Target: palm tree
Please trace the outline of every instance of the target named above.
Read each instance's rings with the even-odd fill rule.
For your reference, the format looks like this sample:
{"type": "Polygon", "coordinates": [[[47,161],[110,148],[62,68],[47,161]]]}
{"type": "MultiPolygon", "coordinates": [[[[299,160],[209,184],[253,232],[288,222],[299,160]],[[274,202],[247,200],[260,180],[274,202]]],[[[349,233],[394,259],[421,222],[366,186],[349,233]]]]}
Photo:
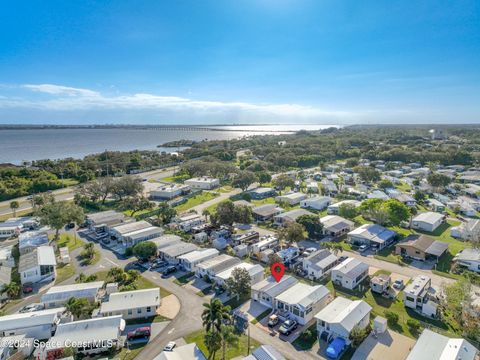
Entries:
{"type": "Polygon", "coordinates": [[[71,313],[74,317],[74,318],[79,319],[89,314],[91,310],[91,308],[90,304],[87,299],[83,298],[78,299],[73,297],[68,299],[67,303],[65,305],[66,310],[71,313]]]}
{"type": "Polygon", "coordinates": [[[19,207],[19,202],[15,200],[10,202],[10,209],[12,210],[14,218],[15,216],[16,218],[16,211],[19,207]]]}
{"type": "Polygon", "coordinates": [[[211,214],[208,208],[206,208],[202,211],[202,215],[205,216],[205,221],[208,222],[208,218],[211,214]]]}
{"type": "Polygon", "coordinates": [[[20,291],[20,287],[17,283],[13,282],[11,282],[9,283],[4,285],[2,290],[1,291],[2,294],[6,293],[9,298],[11,299],[17,297],[20,291]]]}
{"type": "Polygon", "coordinates": [[[221,336],[218,332],[210,331],[204,335],[204,342],[207,349],[209,353],[208,359],[215,359],[216,352],[222,347],[222,340],[221,336]]]}
{"type": "Polygon", "coordinates": [[[201,317],[203,325],[207,333],[211,330],[215,332],[220,332],[223,323],[231,319],[229,312],[229,307],[224,306],[221,301],[217,298],[212,298],[209,303],[204,303],[203,305],[205,309],[204,310],[201,317]]]}
{"type": "Polygon", "coordinates": [[[239,339],[238,335],[234,332],[234,330],[233,326],[224,326],[221,331],[222,347],[222,360],[225,360],[226,350],[227,344],[229,347],[233,347],[237,348],[238,347],[239,339]]]}
{"type": "Polygon", "coordinates": [[[108,271],[107,276],[108,278],[113,280],[115,282],[121,282],[123,279],[124,271],[122,268],[118,267],[113,267],[108,271]]]}

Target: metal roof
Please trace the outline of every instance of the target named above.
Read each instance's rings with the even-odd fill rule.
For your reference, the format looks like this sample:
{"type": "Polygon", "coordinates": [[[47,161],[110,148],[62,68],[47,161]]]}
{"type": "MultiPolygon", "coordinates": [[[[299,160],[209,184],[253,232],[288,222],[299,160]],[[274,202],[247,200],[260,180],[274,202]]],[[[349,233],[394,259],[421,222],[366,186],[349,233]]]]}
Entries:
{"type": "Polygon", "coordinates": [[[72,297],[77,298],[86,298],[95,297],[99,289],[103,287],[104,281],[99,281],[95,282],[75,284],[60,286],[54,286],[49,289],[46,293],[41,296],[41,302],[45,302],[60,301],[67,300],[72,297]]]}

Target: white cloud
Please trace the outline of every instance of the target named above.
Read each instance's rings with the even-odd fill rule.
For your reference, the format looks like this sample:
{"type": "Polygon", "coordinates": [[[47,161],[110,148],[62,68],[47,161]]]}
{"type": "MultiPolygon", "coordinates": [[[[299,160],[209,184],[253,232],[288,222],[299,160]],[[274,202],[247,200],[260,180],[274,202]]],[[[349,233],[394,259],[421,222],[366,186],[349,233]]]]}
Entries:
{"type": "Polygon", "coordinates": [[[37,85],[27,84],[22,86],[33,91],[40,92],[57,95],[64,95],[77,96],[75,95],[84,96],[99,96],[99,93],[91,90],[79,88],[69,87],[51,84],[41,84],[37,85]]]}
{"type": "Polygon", "coordinates": [[[164,110],[170,113],[176,113],[206,116],[213,114],[217,116],[222,114],[239,116],[255,119],[255,116],[275,116],[293,119],[298,118],[304,118],[313,119],[329,117],[340,118],[351,117],[355,114],[344,111],[327,110],[315,107],[296,104],[259,104],[243,102],[229,102],[198,100],[187,98],[171,96],[162,96],[144,93],[129,95],[105,95],[92,90],[49,84],[40,84],[36,85],[29,84],[21,86],[22,88],[51,95],[48,99],[39,99],[30,95],[21,98],[13,97],[0,98],[0,108],[23,108],[56,111],[95,110],[164,110]]]}

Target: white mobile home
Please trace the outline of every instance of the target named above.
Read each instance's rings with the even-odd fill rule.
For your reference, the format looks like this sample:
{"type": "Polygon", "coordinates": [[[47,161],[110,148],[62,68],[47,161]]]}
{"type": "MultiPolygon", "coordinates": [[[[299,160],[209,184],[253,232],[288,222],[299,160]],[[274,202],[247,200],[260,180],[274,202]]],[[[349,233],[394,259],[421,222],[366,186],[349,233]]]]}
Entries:
{"type": "Polygon", "coordinates": [[[94,302],[98,300],[99,292],[104,285],[104,281],[97,281],[95,282],[83,283],[58,286],[54,286],[41,296],[40,302],[44,304],[46,308],[54,308],[64,305],[70,298],[85,299],[91,302],[94,302]]]}
{"type": "Polygon", "coordinates": [[[54,309],[43,310],[29,313],[23,313],[1,316],[0,319],[0,336],[27,335],[25,336],[37,339],[48,339],[52,336],[60,322],[61,316],[65,312],[65,308],[56,308],[54,309]]]}
{"type": "Polygon", "coordinates": [[[286,275],[281,278],[282,279],[278,282],[271,276],[257,283],[252,286],[251,296],[252,300],[257,301],[262,304],[270,308],[274,308],[274,298],[299,282],[294,276],[286,275]]]}
{"type": "Polygon", "coordinates": [[[317,210],[322,210],[326,208],[331,204],[332,200],[333,199],[327,196],[316,196],[309,198],[305,199],[300,202],[300,206],[303,208],[309,208],[317,210]]]}
{"type": "Polygon", "coordinates": [[[340,285],[345,288],[352,290],[359,284],[368,276],[369,265],[355,258],[347,258],[341,263],[334,267],[331,272],[331,278],[333,282],[340,285]]]}
{"type": "Polygon", "coordinates": [[[322,285],[312,286],[301,283],[297,283],[291,287],[275,297],[275,308],[281,313],[283,317],[287,317],[296,320],[299,324],[304,325],[313,319],[314,315],[328,304],[332,300],[332,296],[327,288],[322,285]]]}
{"type": "Polygon", "coordinates": [[[161,303],[160,294],[160,288],[150,288],[152,289],[147,289],[114,293],[109,295],[108,301],[102,302],[100,309],[100,314],[103,316],[109,316],[120,315],[125,319],[135,319],[152,317],[157,315],[156,312],[161,303]]]}
{"type": "Polygon", "coordinates": [[[321,249],[311,254],[302,260],[302,265],[303,269],[307,275],[306,276],[311,279],[320,279],[330,272],[333,267],[338,263],[338,257],[330,253],[327,249],[321,249]]]}
{"type": "Polygon", "coordinates": [[[224,286],[227,280],[231,277],[234,270],[238,268],[245,269],[249,273],[251,280],[251,286],[259,282],[264,279],[264,271],[263,267],[257,264],[252,264],[243,262],[227,269],[219,273],[214,277],[214,281],[216,282],[218,286],[224,286]]]}
{"type": "Polygon", "coordinates": [[[417,215],[412,221],[412,228],[423,231],[429,232],[433,232],[445,221],[445,217],[443,214],[432,212],[427,212],[417,215]]]}
{"type": "Polygon", "coordinates": [[[333,339],[339,337],[345,340],[347,344],[351,343],[349,337],[352,330],[356,327],[362,329],[366,328],[369,324],[370,313],[372,309],[371,306],[362,300],[353,301],[342,297],[337,297],[319,312],[315,316],[317,323],[317,329],[318,337],[322,339],[333,339]]]}
{"type": "Polygon", "coordinates": [[[219,255],[219,251],[210,247],[209,249],[205,249],[197,250],[190,252],[190,253],[179,256],[178,259],[181,265],[185,270],[189,272],[194,272],[197,270],[196,265],[202,262],[215,257],[219,255]]]}
{"type": "Polygon", "coordinates": [[[241,260],[235,257],[230,256],[225,254],[220,255],[209,259],[202,262],[197,265],[197,269],[195,273],[197,277],[201,277],[208,276],[211,280],[218,274],[232,267],[241,263],[241,260]]]}
{"type": "Polygon", "coordinates": [[[335,237],[339,237],[347,233],[354,228],[354,222],[346,219],[342,217],[335,215],[328,215],[320,218],[320,222],[322,223],[323,227],[323,234],[327,236],[335,237]]]}
{"type": "Polygon", "coordinates": [[[34,283],[44,281],[50,281],[56,278],[56,261],[53,247],[49,246],[41,246],[28,253],[20,256],[18,271],[20,275],[22,284],[31,282],[34,283]]]}

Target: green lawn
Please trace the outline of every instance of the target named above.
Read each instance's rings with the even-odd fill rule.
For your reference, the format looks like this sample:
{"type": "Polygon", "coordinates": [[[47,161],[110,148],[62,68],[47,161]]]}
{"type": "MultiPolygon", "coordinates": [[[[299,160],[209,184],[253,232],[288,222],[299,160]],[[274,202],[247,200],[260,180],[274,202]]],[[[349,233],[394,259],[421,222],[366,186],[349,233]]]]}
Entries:
{"type": "Polygon", "coordinates": [[[367,302],[372,308],[372,315],[385,317],[385,311],[391,311],[397,313],[399,316],[399,321],[396,325],[389,327],[393,330],[409,337],[414,338],[418,337],[418,334],[412,332],[407,325],[407,321],[410,319],[415,319],[431,326],[436,327],[441,333],[448,334],[452,337],[461,335],[461,329],[456,328],[454,323],[443,322],[440,320],[427,318],[422,316],[411,309],[405,307],[402,300],[403,295],[400,291],[396,299],[392,300],[373,293],[368,286],[364,286],[364,292],[346,290],[336,285],[334,285],[330,280],[325,286],[332,291],[335,290],[336,295],[344,296],[353,300],[361,299],[367,302]]]}
{"type": "MultiPolygon", "coordinates": [[[[227,347],[225,359],[230,360],[238,357],[247,356],[248,338],[247,336],[242,334],[240,337],[238,346],[237,348],[231,347],[227,347]]],[[[204,330],[200,330],[188,335],[184,338],[187,343],[196,343],[200,349],[201,349],[205,356],[208,356],[208,351],[204,343],[204,330]]],[[[261,344],[252,338],[250,338],[250,353],[255,349],[261,345],[261,344]]],[[[223,357],[220,349],[212,360],[219,360],[223,357]]]]}
{"type": "Polygon", "coordinates": [[[69,251],[72,251],[76,249],[85,245],[85,242],[80,238],[71,233],[61,233],[57,242],[58,247],[68,247],[69,251]]]}
{"type": "MultiPolygon", "coordinates": [[[[140,276],[135,282],[137,290],[153,288],[155,288],[159,287],[159,286],[142,276],[140,276]]],[[[96,273],[97,277],[97,280],[102,281],[106,281],[108,271],[101,271],[96,273]]],[[[160,288],[160,292],[161,298],[163,298],[171,294],[169,291],[161,287],[160,288]]]]}
{"type": "Polygon", "coordinates": [[[251,200],[251,203],[255,204],[255,206],[258,206],[266,204],[275,204],[275,199],[274,197],[271,197],[260,200],[251,200]]]}
{"type": "Polygon", "coordinates": [[[401,191],[404,192],[410,191],[411,189],[410,185],[408,185],[408,184],[404,182],[400,182],[400,183],[396,185],[396,188],[401,191]]]}
{"type": "Polygon", "coordinates": [[[176,176],[171,176],[163,178],[161,178],[162,181],[167,182],[173,182],[182,183],[186,180],[190,178],[190,176],[186,175],[174,175],[176,176]]]}
{"type": "Polygon", "coordinates": [[[58,284],[68,279],[73,276],[74,276],[75,272],[75,266],[72,264],[66,264],[62,265],[58,265],[56,269],[57,273],[56,280],[55,278],[55,283],[58,284]]]}
{"type": "Polygon", "coordinates": [[[143,349],[145,347],[146,343],[144,344],[139,344],[131,345],[129,350],[127,347],[122,348],[114,357],[114,358],[124,360],[132,360],[136,358],[143,349]]]}
{"type": "Polygon", "coordinates": [[[175,208],[179,213],[183,212],[212,199],[216,198],[219,195],[209,192],[201,192],[201,193],[190,198],[184,203],[177,206],[175,208]]]}
{"type": "Polygon", "coordinates": [[[129,325],[137,324],[152,323],[162,322],[167,321],[168,321],[172,320],[160,315],[158,315],[151,317],[147,318],[129,319],[126,320],[126,324],[129,325]]]}

